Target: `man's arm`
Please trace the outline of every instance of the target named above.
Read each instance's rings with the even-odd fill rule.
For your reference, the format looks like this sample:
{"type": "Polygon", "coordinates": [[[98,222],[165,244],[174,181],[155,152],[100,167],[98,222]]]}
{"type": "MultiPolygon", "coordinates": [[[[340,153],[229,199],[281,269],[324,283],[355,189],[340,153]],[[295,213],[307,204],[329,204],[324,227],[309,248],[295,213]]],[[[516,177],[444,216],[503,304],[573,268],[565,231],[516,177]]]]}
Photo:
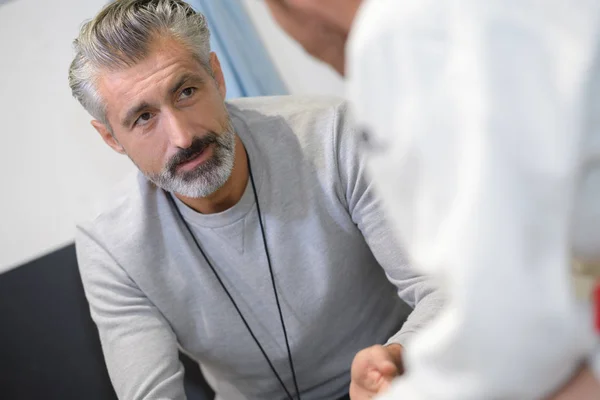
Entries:
{"type": "Polygon", "coordinates": [[[414,309],[400,330],[390,338],[387,344],[395,343],[405,346],[412,336],[437,315],[444,303],[444,296],[433,280],[416,272],[410,265],[382,210],[379,197],[374,191],[371,181],[367,175],[365,161],[361,147],[361,139],[353,124],[345,104],[338,111],[338,123],[335,129],[336,154],[342,189],[351,217],[362,233],[368,245],[379,263],[384,270],[389,281],[396,286],[399,297],[414,309]]]}
{"type": "Polygon", "coordinates": [[[84,231],[79,228],[76,240],[77,256],[85,291],[90,307],[92,317],[97,325],[108,370],[112,383],[119,398],[124,400],[161,399],[185,399],[183,382],[184,370],[179,360],[176,338],[171,328],[160,312],[140,290],[127,274],[112,258],[101,244],[84,231]]]}
{"type": "Polygon", "coordinates": [[[362,233],[365,240],[390,282],[396,286],[399,297],[414,309],[399,331],[390,338],[385,346],[374,345],[359,352],[353,360],[351,371],[350,397],[354,400],[368,399],[381,392],[389,386],[393,378],[404,371],[402,352],[405,345],[410,341],[412,336],[436,316],[444,304],[444,296],[431,278],[420,275],[411,268],[382,211],[379,199],[366,172],[365,162],[361,146],[361,141],[345,105],[338,108],[334,136],[334,143],[342,197],[345,201],[352,219],[362,233]]]}

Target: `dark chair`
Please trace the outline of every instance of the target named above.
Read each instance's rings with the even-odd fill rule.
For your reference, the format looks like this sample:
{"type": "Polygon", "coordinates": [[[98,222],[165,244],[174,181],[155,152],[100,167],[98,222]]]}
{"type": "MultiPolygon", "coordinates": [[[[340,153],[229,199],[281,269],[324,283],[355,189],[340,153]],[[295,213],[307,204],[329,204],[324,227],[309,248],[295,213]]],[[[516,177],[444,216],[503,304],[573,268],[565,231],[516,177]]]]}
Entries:
{"type": "MultiPolygon", "coordinates": [[[[109,379],[101,349],[97,330],[90,316],[77,265],[74,244],[0,275],[0,399],[15,400],[35,399],[62,400],[102,400],[117,399],[109,379]]],[[[214,394],[204,379],[196,363],[180,353],[185,369],[185,384],[188,400],[208,400],[214,398],[214,394]]]]}

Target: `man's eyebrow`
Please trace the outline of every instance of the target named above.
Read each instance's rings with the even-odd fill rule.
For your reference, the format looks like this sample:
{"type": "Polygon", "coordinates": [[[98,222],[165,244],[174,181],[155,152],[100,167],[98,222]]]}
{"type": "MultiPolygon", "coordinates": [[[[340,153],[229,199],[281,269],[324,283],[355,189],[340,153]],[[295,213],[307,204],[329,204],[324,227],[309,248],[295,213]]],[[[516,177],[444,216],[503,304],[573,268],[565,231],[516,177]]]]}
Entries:
{"type": "Polygon", "coordinates": [[[189,81],[199,82],[201,85],[204,81],[199,77],[193,74],[187,73],[183,75],[182,75],[171,88],[170,91],[171,94],[175,94],[177,92],[189,81]]]}
{"type": "Polygon", "coordinates": [[[150,106],[147,102],[143,102],[131,108],[127,113],[125,117],[122,122],[122,125],[127,128],[134,122],[133,120],[138,114],[147,109],[151,107],[150,106]]]}

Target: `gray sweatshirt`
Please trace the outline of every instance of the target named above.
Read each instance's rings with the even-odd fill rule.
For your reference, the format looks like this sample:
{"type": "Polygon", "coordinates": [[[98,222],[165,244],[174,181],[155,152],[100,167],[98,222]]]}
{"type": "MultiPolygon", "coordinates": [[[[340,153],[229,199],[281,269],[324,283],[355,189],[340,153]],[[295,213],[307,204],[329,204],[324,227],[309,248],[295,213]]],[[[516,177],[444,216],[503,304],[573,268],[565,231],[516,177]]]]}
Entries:
{"type": "MultiPolygon", "coordinates": [[[[357,352],[372,345],[393,342],[405,344],[415,332],[438,312],[444,300],[431,281],[416,274],[408,265],[381,212],[380,204],[365,173],[365,165],[359,150],[360,141],[349,120],[348,110],[341,100],[325,98],[272,97],[236,100],[228,104],[235,129],[250,155],[272,263],[302,399],[334,399],[348,393],[351,361],[357,352]]],[[[76,242],[81,273],[92,316],[98,327],[109,374],[120,399],[184,399],[183,368],[178,359],[178,348],[196,360],[210,378],[218,395],[225,400],[286,398],[284,392],[246,328],[170,204],[165,194],[139,174],[125,183],[89,221],[78,225],[76,242]]],[[[181,211],[291,393],[293,381],[267,263],[251,182],[237,205],[219,214],[202,215],[177,202],[181,211]]]]}

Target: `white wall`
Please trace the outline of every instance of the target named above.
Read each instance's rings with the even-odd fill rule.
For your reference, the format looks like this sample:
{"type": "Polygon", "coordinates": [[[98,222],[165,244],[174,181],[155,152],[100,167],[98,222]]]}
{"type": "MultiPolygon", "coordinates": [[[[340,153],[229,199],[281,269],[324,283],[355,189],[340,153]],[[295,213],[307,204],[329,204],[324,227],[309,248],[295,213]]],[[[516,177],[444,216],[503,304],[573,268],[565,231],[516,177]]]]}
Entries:
{"type": "Polygon", "coordinates": [[[1,190],[0,205],[0,271],[28,260],[72,240],[75,216],[79,214],[84,203],[103,192],[129,168],[129,162],[108,149],[89,124],[90,119],[70,94],[67,79],[68,68],[72,55],[71,43],[82,21],[91,16],[105,4],[104,0],[65,0],[55,1],[33,0],[15,0],[0,6],[0,111],[2,115],[0,157],[1,190]]]}
{"type": "MultiPolygon", "coordinates": [[[[130,162],[109,149],[89,124],[90,118],[71,96],[67,82],[67,73],[72,54],[71,42],[76,35],[82,21],[91,17],[105,4],[104,0],[14,0],[0,6],[0,102],[1,124],[0,167],[1,188],[0,197],[0,273],[72,241],[74,222],[92,200],[103,195],[111,186],[132,169],[130,162]]],[[[270,19],[262,3],[254,0],[242,0],[259,29],[261,36],[292,93],[319,93],[343,95],[342,81],[327,67],[310,59],[299,47],[283,34],[270,19]]]]}

